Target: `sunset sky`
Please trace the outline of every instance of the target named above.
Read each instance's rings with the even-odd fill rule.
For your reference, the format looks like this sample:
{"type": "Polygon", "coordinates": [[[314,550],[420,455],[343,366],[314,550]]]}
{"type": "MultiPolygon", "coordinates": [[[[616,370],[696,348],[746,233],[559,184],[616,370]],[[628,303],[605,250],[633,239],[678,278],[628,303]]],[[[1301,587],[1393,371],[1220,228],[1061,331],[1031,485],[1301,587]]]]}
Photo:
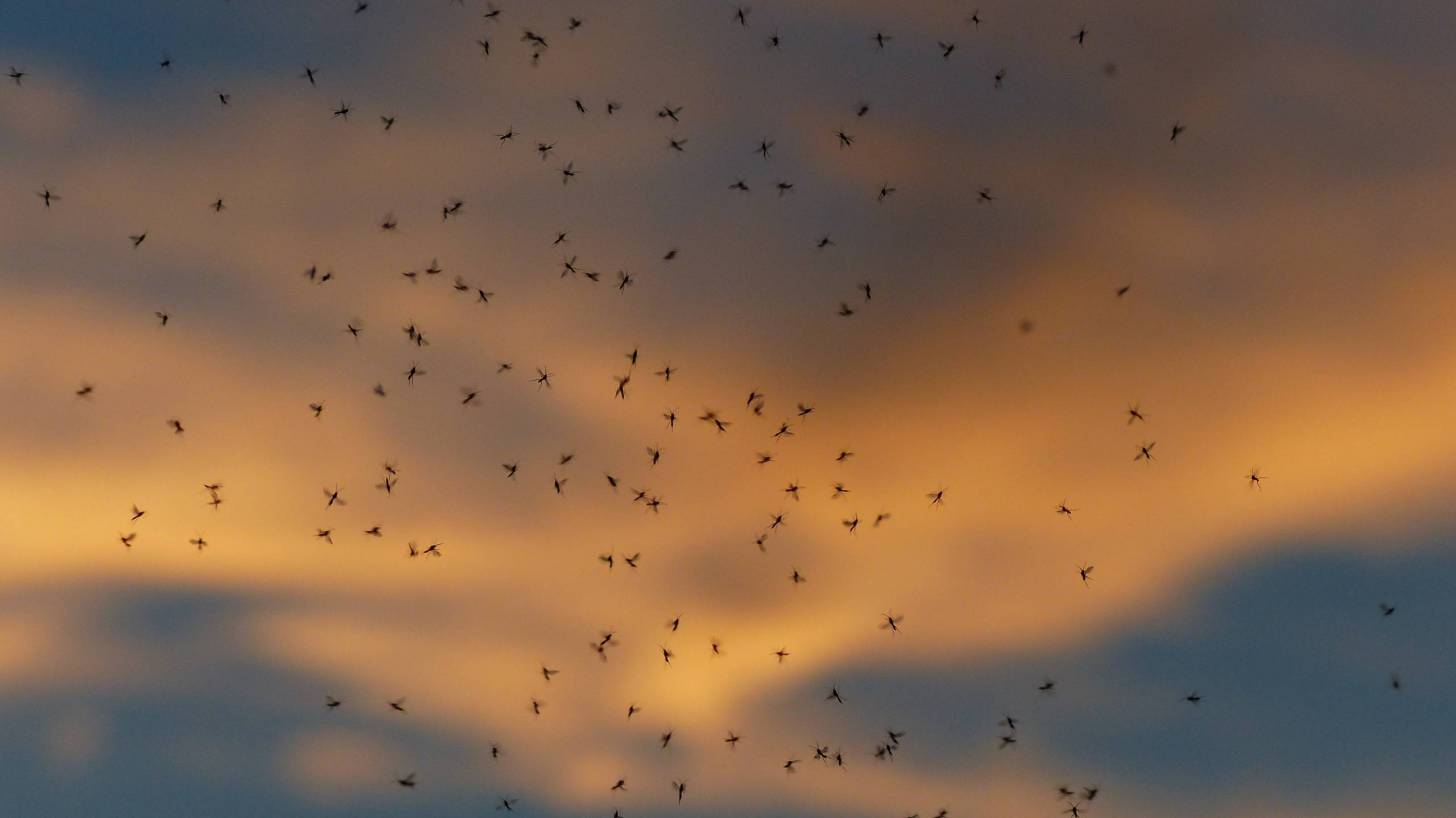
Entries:
{"type": "Polygon", "coordinates": [[[734,0],[372,0],[10,1],[0,9],[0,255],[0,763],[7,772],[0,814],[23,816],[484,816],[509,798],[517,815],[868,818],[1119,816],[1449,816],[1456,801],[1456,548],[1456,205],[1447,193],[1456,181],[1456,5],[1423,3],[759,0],[738,19],[734,0]]]}

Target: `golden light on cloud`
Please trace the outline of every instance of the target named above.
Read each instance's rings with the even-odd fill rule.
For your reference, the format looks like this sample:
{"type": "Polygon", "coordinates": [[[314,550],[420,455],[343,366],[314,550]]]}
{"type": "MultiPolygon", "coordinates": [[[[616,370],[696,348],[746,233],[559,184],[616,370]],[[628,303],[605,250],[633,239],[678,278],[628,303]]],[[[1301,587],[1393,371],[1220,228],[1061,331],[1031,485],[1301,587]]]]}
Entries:
{"type": "Polygon", "coordinates": [[[0,395],[0,687],[19,812],[177,815],[199,803],[216,815],[527,814],[905,816],[1442,814],[1452,674],[1442,657],[1456,445],[1448,147],[1439,97],[1449,10],[1273,10],[1253,4],[944,7],[792,1],[752,7],[369,3],[114,9],[21,4],[0,40],[0,173],[0,395]]]}
{"type": "Polygon", "coordinates": [[[279,774],[291,780],[311,798],[329,801],[358,799],[364,790],[374,789],[380,779],[405,773],[395,772],[407,766],[399,754],[370,734],[338,729],[330,729],[305,734],[294,739],[279,758],[279,774]]]}

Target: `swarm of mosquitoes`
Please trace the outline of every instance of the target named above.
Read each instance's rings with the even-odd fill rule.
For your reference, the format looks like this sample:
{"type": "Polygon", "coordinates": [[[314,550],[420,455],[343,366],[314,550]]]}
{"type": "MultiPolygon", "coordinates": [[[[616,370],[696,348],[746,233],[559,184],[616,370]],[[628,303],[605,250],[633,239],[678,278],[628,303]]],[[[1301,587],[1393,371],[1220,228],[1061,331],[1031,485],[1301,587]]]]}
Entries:
{"type": "MultiPolygon", "coordinates": [[[[528,66],[540,65],[561,43],[590,35],[586,19],[572,16],[552,27],[520,27],[518,35],[509,33],[508,13],[489,4],[481,16],[481,36],[461,42],[489,61],[509,56],[528,66]]],[[[856,756],[888,764],[905,748],[906,731],[886,728],[881,741],[856,753],[808,741],[804,755],[764,761],[790,775],[809,765],[845,770],[856,756]]],[[[964,53],[955,39],[916,43],[884,31],[867,31],[856,47],[870,58],[899,47],[928,62],[949,62],[964,53]]],[[[634,382],[653,377],[668,386],[681,369],[669,362],[645,366],[640,348],[625,351],[623,371],[612,372],[602,399],[629,401],[634,382]]],[[[575,455],[567,451],[538,472],[515,460],[499,463],[500,480],[534,479],[560,497],[577,489],[566,475],[575,455]]],[[[756,25],[751,7],[736,7],[720,21],[726,36],[761,37],[766,56],[790,48],[788,36],[756,25]]],[[[570,254],[563,254],[557,277],[607,285],[623,295],[640,282],[639,274],[624,269],[607,276],[570,254]]],[[[737,432],[727,413],[707,407],[694,417],[669,408],[659,415],[667,433],[694,421],[708,434],[737,432]]],[[[766,447],[793,437],[821,410],[812,403],[798,402],[763,433],[766,447]]],[[[1076,818],[1090,813],[1103,789],[1098,785],[1054,787],[1060,813],[1076,818]]],[[[550,368],[499,361],[496,376],[520,378],[525,389],[552,390],[556,376],[550,368]]],[[[418,362],[363,389],[380,400],[429,376],[429,370],[418,362]]],[[[848,321],[872,307],[877,289],[865,280],[854,297],[837,300],[826,313],[848,321]]],[[[1022,718],[1007,713],[989,733],[988,744],[1008,752],[1021,744],[1022,718]]],[[[124,514],[117,540],[124,549],[135,549],[149,512],[135,503],[124,514]]],[[[620,496],[650,516],[663,513],[668,501],[652,489],[629,486],[620,496]]],[[[456,274],[447,285],[463,299],[483,309],[494,303],[495,293],[456,274]]],[[[611,550],[596,556],[604,572],[635,571],[651,555],[611,550]]],[[[603,125],[629,108],[615,98],[597,104],[576,96],[565,103],[582,116],[601,111],[603,125]]],[[[787,525],[788,512],[772,511],[751,539],[759,552],[767,553],[769,539],[787,525]]],[[[642,109],[669,128],[688,120],[689,106],[668,102],[642,109]]],[[[444,559],[444,542],[408,540],[401,550],[407,560],[444,559]]],[[[905,615],[886,610],[865,626],[893,639],[907,627],[905,615]]],[[[443,278],[445,271],[436,259],[399,275],[408,286],[443,278]]],[[[1067,567],[1068,582],[1092,592],[1099,574],[1091,561],[1067,567]]],[[[860,141],[847,125],[825,128],[825,143],[841,150],[854,150],[860,141]]],[[[1131,462],[1153,469],[1163,452],[1152,438],[1131,448],[1131,462]]],[[[402,477],[395,462],[384,462],[374,487],[387,498],[393,495],[402,477]]],[[[40,206],[64,219],[65,196],[48,184],[34,192],[40,206]]],[[[616,632],[605,629],[586,644],[604,662],[622,642],[616,632]]],[[[864,521],[856,514],[839,521],[848,535],[889,523],[891,512],[881,512],[864,521]]],[[[545,163],[557,155],[557,142],[544,136],[520,147],[524,154],[545,163]]],[[[425,329],[409,319],[399,328],[406,344],[418,352],[432,343],[425,329]]],[[[568,158],[556,165],[555,181],[568,188],[590,165],[568,158]]],[[[758,420],[767,415],[767,397],[757,389],[748,389],[741,411],[758,420]]],[[[310,264],[300,274],[306,286],[324,287],[338,279],[334,271],[310,264]]],[[[666,800],[679,805],[691,796],[687,780],[657,781],[666,800]]],[[[349,503],[339,485],[321,487],[320,515],[349,503]]],[[[992,22],[977,9],[963,19],[963,36],[984,36],[992,22]]],[[[201,484],[201,501],[218,512],[224,504],[223,483],[212,481],[201,484]]],[[[924,511],[933,512],[951,502],[948,488],[934,485],[924,492],[924,511]]],[[[413,790],[426,784],[429,777],[403,771],[381,785],[413,790]]],[[[527,139],[509,124],[490,137],[500,149],[510,149],[527,139]]],[[[439,207],[438,218],[445,222],[465,216],[468,203],[453,197],[439,207]]],[[[320,113],[346,123],[359,114],[350,102],[339,100],[320,113]]],[[[775,160],[776,139],[764,138],[743,149],[767,162],[775,160]]],[[[297,80],[318,89],[328,72],[311,64],[297,69],[297,80]]],[[[1084,49],[1092,38],[1084,25],[1073,29],[1059,48],[1084,49]]],[[[300,534],[329,545],[345,533],[331,524],[300,534]]],[[[36,80],[28,70],[11,65],[7,76],[21,94],[36,80]]],[[[1124,412],[1125,426],[1144,427],[1149,419],[1139,403],[1129,403],[1124,412]]],[[[101,401],[102,391],[92,381],[82,381],[73,394],[78,401],[101,401]]],[[[482,389],[467,385],[458,391],[458,404],[468,409],[481,404],[482,389]]],[[[665,151],[687,155],[692,141],[672,131],[665,139],[665,151]]],[[[1250,490],[1262,491],[1268,476],[1256,465],[1240,478],[1250,490]]],[[[898,186],[886,181],[865,193],[879,204],[897,195],[898,186]]],[[[649,471],[661,462],[666,447],[655,442],[645,446],[644,467],[649,471]]],[[[727,729],[721,739],[725,752],[737,752],[750,741],[743,735],[727,729]]],[[[298,407],[317,421],[326,422],[330,405],[320,399],[298,407]]],[[[1176,148],[1188,128],[1174,119],[1163,133],[1170,148],[1176,148]]],[[[405,696],[372,705],[404,718],[409,712],[405,696]]],[[[799,188],[789,177],[779,177],[769,190],[775,198],[791,195],[799,188]]],[[[756,189],[744,177],[725,181],[727,195],[749,194],[756,189]]],[[[403,123],[398,114],[375,113],[377,127],[387,134],[403,123]]],[[[124,237],[133,252],[143,252],[151,231],[145,228],[124,237]]],[[[822,697],[829,707],[848,706],[849,699],[836,684],[822,697]]],[[[782,489],[785,502],[794,503],[810,488],[791,480],[782,489]]],[[[507,793],[494,802],[497,812],[521,811],[520,799],[507,793]]],[[[339,330],[356,340],[367,330],[362,320],[350,317],[339,330]]],[[[1007,67],[1000,67],[985,80],[998,91],[1011,81],[1007,67]]],[[[994,206],[1001,195],[981,186],[973,199],[977,205],[994,206]]],[[[172,326],[173,312],[157,308],[149,318],[164,331],[172,326]]],[[[204,204],[221,218],[230,207],[225,195],[215,195],[204,204]]],[[[568,248],[572,231],[563,230],[544,238],[554,248],[568,248]]],[[[862,101],[846,112],[849,122],[871,116],[871,105],[862,101]]],[[[796,655],[783,645],[762,658],[781,665],[796,655]]],[[[1071,520],[1079,510],[1064,499],[1047,510],[1071,520]]],[[[823,489],[831,500],[848,496],[853,489],[838,481],[823,489]]],[[[1190,707],[1201,707],[1205,698],[1195,690],[1173,694],[1190,707]]],[[[1053,678],[1032,684],[1041,696],[1054,696],[1060,688],[1053,678]]],[[[375,229],[393,233],[401,221],[391,212],[380,218],[375,229]]],[[[163,420],[171,434],[184,439],[188,428],[179,417],[163,420]]],[[[612,493],[627,484],[610,470],[602,472],[602,482],[612,493]]],[[[162,54],[154,66],[160,72],[181,70],[170,55],[162,54]]],[[[232,92],[215,91],[211,103],[226,108],[235,104],[232,92]]],[[[606,794],[627,791],[626,778],[602,782],[606,794]]],[[[669,752],[676,732],[667,729],[655,741],[662,752],[669,752]]],[[[836,246],[829,233],[809,241],[818,251],[836,246]]],[[[322,706],[333,712],[347,705],[344,700],[324,694],[322,706]]],[[[543,665],[538,668],[543,683],[550,684],[561,670],[543,665]]],[[[357,0],[349,13],[356,17],[369,13],[370,0],[357,0]]],[[[1127,299],[1133,286],[1125,283],[1108,293],[1109,298],[1127,299]]],[[[809,580],[796,566],[784,578],[796,586],[809,580]]],[[[661,663],[670,668],[677,652],[660,644],[661,663]]],[[[714,637],[702,649],[716,658],[725,647],[714,637]]],[[[533,697],[525,707],[542,717],[547,702],[533,697]]],[[[848,463],[856,453],[846,447],[832,457],[835,463],[848,463]]],[[[380,524],[357,533],[374,539],[386,536],[380,524]]],[[[188,542],[200,552],[210,544],[200,532],[188,542]]],[[[1397,607],[1381,602],[1376,611],[1381,618],[1393,616],[1397,607]]],[[[668,633],[677,633],[683,621],[679,614],[665,623],[668,633]]],[[[624,708],[629,721],[645,709],[634,701],[624,708]]],[[[754,455],[760,467],[775,461],[771,450],[754,455]]],[[[674,261],[682,251],[674,246],[660,256],[664,264],[674,261]]],[[[1108,79],[1117,75],[1116,63],[1105,63],[1100,69],[1108,79]]],[[[1035,323],[1024,318],[1017,329],[1032,333],[1035,323]]],[[[1401,690],[1401,676],[1391,673],[1390,688],[1401,690]]],[[[492,743],[489,756],[500,759],[504,748],[492,743]]],[[[942,807],[928,816],[948,818],[952,811],[942,807]]]]}

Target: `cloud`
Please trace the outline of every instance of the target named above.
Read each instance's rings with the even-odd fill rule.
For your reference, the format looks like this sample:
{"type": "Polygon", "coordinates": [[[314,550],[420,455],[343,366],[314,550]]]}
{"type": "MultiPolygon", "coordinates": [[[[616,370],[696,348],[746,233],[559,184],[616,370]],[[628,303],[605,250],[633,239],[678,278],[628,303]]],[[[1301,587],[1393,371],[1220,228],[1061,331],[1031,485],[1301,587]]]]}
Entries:
{"type": "Polygon", "coordinates": [[[987,8],[982,30],[965,24],[966,9],[807,2],[757,9],[746,32],[723,10],[656,4],[631,14],[592,10],[582,31],[561,32],[566,6],[508,8],[509,24],[485,23],[478,8],[277,6],[25,13],[14,26],[31,79],[0,94],[5,236],[0,242],[0,450],[0,541],[9,546],[0,627],[0,685],[37,711],[8,710],[27,738],[4,755],[39,781],[23,803],[39,815],[71,803],[63,782],[96,774],[77,799],[132,794],[153,775],[192,782],[212,810],[366,814],[409,804],[390,778],[418,768],[429,804],[462,812],[509,793],[558,812],[668,809],[674,777],[691,781],[689,810],[866,815],[974,803],[1003,815],[1042,814],[1063,771],[1108,784],[1098,810],[1310,813],[1369,804],[1357,784],[1423,811],[1445,757],[1431,736],[1448,679],[1418,650],[1386,646],[1377,622],[1344,618],[1382,571],[1407,601],[1450,569],[1427,542],[1452,488],[1449,188],[1448,110],[1427,93],[1450,59],[1435,37],[1450,15],[1432,7],[1383,15],[1228,5],[987,8]],[[855,753],[851,771],[780,768],[819,736],[855,753]],[[992,734],[1004,707],[1034,708],[1024,747],[997,753],[992,734]],[[891,721],[915,737],[893,766],[863,758],[891,721]],[[1376,699],[1388,663],[1409,670],[1400,705],[1376,699]],[[537,68],[517,37],[528,24],[553,42],[537,68]],[[1315,791],[1316,768],[1346,777],[1339,804],[1315,791]],[[821,702],[827,684],[858,688],[842,717],[821,702]],[[1027,691],[1051,672],[1070,681],[1053,704],[1027,691]],[[1176,698],[1187,687],[1208,693],[1198,722],[1176,698]],[[443,542],[444,558],[408,557],[408,542],[443,542]],[[603,664],[590,647],[607,630],[619,644],[603,664]],[[45,185],[63,197],[47,210],[29,194],[45,185]],[[720,435],[698,417],[710,409],[732,424],[720,435]],[[386,461],[400,473],[389,494],[377,489],[386,461]],[[612,394],[638,349],[626,400],[612,394]],[[406,720],[381,705],[401,695],[412,703],[406,720]],[[898,635],[876,628],[887,613],[906,617],[898,635]],[[937,59],[935,40],[957,40],[955,60],[937,59]],[[748,736],[740,753],[721,746],[728,729],[748,736]],[[319,88],[297,77],[303,62],[319,66],[319,88]],[[677,125],[654,114],[667,103],[684,106],[677,125]],[[1208,717],[1227,696],[1239,716],[1208,717]]]}

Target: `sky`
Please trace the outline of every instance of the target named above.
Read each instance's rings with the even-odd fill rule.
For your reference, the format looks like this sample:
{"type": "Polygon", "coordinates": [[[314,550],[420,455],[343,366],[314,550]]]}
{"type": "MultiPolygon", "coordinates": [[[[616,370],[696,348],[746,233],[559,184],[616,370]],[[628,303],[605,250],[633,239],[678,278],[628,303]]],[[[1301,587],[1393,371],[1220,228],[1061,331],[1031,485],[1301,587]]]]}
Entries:
{"type": "Polygon", "coordinates": [[[15,815],[404,816],[543,816],[1057,817],[1449,815],[1456,784],[1452,491],[1456,491],[1456,288],[1449,188],[1456,179],[1454,6],[1432,3],[804,1],[678,1],[280,0],[7,1],[0,6],[0,332],[0,759],[15,815]]]}

